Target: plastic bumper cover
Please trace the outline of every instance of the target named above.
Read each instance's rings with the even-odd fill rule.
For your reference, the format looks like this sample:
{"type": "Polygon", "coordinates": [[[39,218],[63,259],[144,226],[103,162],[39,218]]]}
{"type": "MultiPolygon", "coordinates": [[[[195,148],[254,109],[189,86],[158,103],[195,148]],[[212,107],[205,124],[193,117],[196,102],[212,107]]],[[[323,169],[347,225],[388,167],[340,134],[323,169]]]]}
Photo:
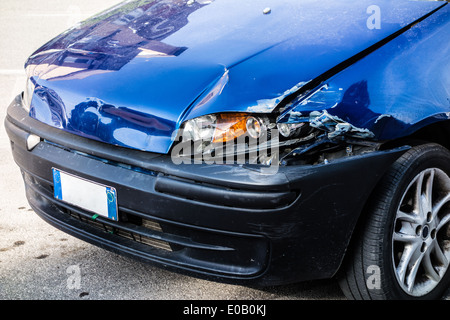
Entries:
{"type": "Polygon", "coordinates": [[[29,117],[21,106],[20,96],[9,106],[5,126],[10,138],[14,159],[22,171],[30,204],[37,214],[54,226],[77,237],[107,249],[160,265],[172,270],[221,281],[268,285],[331,277],[339,268],[363,207],[372,190],[387,169],[408,147],[340,159],[325,165],[280,167],[276,174],[264,175],[256,170],[238,166],[214,165],[174,165],[168,155],[154,154],[112,146],[77,136],[48,126],[29,117]],[[115,187],[118,193],[119,222],[102,218],[92,219],[93,214],[54,199],[52,173],[53,167],[87,179],[115,187]],[[31,133],[41,137],[41,142],[31,151],[27,151],[26,140],[31,133]]]}

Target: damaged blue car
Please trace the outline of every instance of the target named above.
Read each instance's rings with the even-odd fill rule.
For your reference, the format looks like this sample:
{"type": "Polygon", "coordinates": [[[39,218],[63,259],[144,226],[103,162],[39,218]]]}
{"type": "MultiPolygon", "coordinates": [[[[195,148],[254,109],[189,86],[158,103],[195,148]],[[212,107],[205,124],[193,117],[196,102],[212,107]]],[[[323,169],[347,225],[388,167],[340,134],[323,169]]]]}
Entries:
{"type": "Polygon", "coordinates": [[[23,92],[9,105],[5,126],[10,139],[13,156],[22,173],[28,201],[36,213],[53,226],[90,243],[171,270],[216,281],[252,285],[271,286],[318,279],[337,279],[348,299],[439,299],[449,287],[450,237],[450,8],[448,1],[370,0],[353,1],[235,0],[129,0],[80,23],[44,45],[26,60],[27,82],[23,92]]]}

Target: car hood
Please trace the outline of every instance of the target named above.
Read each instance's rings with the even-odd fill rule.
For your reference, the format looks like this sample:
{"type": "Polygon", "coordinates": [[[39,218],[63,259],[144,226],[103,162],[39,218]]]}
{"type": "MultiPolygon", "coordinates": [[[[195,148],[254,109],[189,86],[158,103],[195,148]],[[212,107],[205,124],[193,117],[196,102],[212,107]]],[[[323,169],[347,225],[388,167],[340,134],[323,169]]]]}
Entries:
{"type": "Polygon", "coordinates": [[[142,0],[125,2],[81,23],[47,43],[30,57],[26,64],[31,83],[35,86],[30,112],[32,117],[47,124],[75,134],[124,147],[159,153],[169,152],[178,128],[184,120],[207,114],[221,112],[272,112],[283,98],[297,93],[303,86],[390,36],[442,5],[438,2],[375,0],[348,1],[316,0],[293,1],[267,0],[263,1],[221,0],[210,1],[174,0],[142,0]],[[382,16],[382,26],[375,20],[382,16]]]}

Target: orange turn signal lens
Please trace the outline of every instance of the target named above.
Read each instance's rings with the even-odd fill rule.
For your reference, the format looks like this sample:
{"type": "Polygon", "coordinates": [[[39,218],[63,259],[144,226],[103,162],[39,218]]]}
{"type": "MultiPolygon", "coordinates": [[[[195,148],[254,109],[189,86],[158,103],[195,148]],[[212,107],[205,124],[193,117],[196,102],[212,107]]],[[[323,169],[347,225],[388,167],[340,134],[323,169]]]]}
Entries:
{"type": "Polygon", "coordinates": [[[213,143],[226,142],[231,141],[236,138],[246,133],[247,129],[246,126],[248,115],[244,113],[232,113],[228,114],[218,114],[217,119],[216,126],[214,136],[213,143]]]}

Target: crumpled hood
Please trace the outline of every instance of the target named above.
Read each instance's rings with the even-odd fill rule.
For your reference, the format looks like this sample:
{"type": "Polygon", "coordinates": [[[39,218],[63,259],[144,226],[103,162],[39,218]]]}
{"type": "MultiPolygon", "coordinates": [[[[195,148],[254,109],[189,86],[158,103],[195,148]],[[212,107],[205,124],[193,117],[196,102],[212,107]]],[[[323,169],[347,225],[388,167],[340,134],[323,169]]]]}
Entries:
{"type": "Polygon", "coordinates": [[[26,63],[27,71],[35,87],[30,113],[35,119],[78,135],[121,146],[159,153],[169,153],[176,132],[183,121],[205,114],[230,111],[243,112],[271,112],[283,98],[296,92],[305,84],[439,7],[443,3],[399,0],[324,1],[236,0],[195,1],[181,0],[141,0],[124,2],[82,23],[49,42],[32,55],[26,63]],[[380,9],[383,24],[381,28],[374,28],[372,8],[380,9]]]}

